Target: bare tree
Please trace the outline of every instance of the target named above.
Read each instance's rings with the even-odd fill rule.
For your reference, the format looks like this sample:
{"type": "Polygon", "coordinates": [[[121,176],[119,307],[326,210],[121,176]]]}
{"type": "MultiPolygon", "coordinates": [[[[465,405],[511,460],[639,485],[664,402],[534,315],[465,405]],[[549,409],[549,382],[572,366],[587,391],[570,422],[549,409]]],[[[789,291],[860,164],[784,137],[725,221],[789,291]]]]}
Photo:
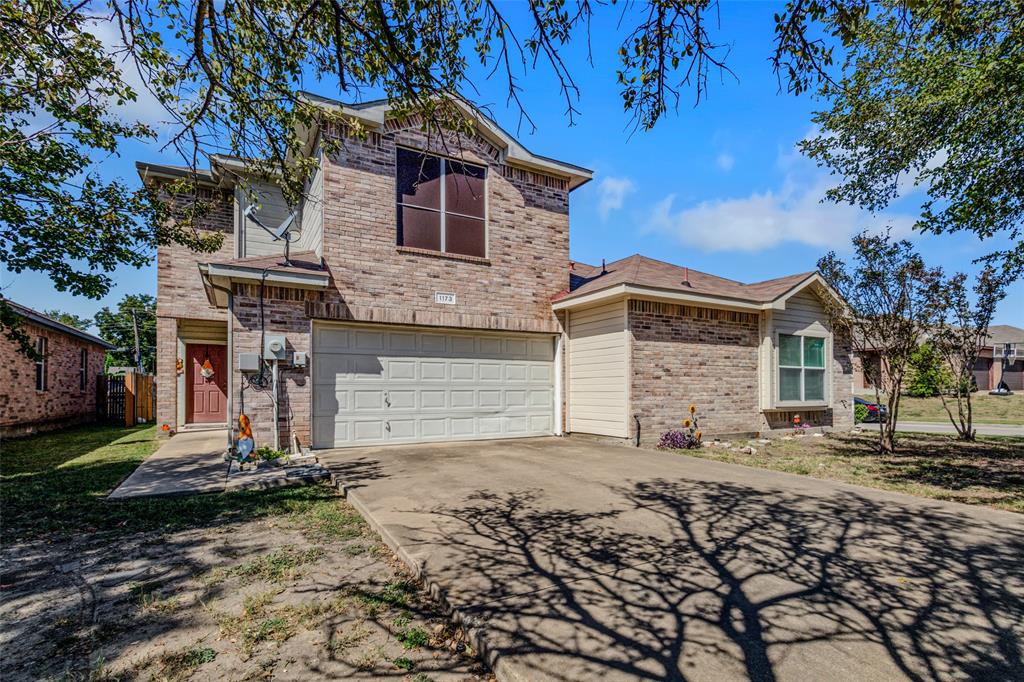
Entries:
{"type": "Polygon", "coordinates": [[[959,272],[942,284],[942,305],[936,306],[935,332],[931,342],[954,377],[949,391],[939,392],[943,405],[960,439],[972,442],[975,438],[972,408],[971,373],[981,351],[988,343],[988,330],[998,304],[1006,295],[1006,288],[1011,281],[1007,276],[991,267],[986,267],[978,275],[973,287],[974,301],[970,299],[966,286],[967,276],[959,272]]]}
{"type": "Polygon", "coordinates": [[[864,356],[873,353],[879,356],[879,369],[872,378],[877,402],[881,403],[883,394],[888,398],[888,420],[879,420],[879,450],[884,453],[894,453],[902,385],[908,370],[910,358],[933,322],[942,274],[941,269],[929,269],[907,240],[893,240],[889,234],[873,235],[864,232],[853,238],[854,262],[849,266],[832,251],[818,261],[818,269],[825,280],[841,297],[843,301],[830,301],[825,304],[834,332],[847,338],[855,351],[864,356]]]}

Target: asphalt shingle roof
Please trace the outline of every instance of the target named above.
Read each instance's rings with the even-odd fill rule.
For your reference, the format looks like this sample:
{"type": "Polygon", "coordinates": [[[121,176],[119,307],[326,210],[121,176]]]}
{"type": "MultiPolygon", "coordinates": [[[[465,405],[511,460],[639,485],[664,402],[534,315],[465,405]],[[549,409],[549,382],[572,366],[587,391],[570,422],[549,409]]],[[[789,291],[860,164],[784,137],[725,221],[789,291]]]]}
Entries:
{"type": "Polygon", "coordinates": [[[759,303],[771,302],[814,274],[807,272],[748,284],[720,277],[689,268],[635,254],[626,258],[606,264],[603,274],[601,266],[593,266],[581,263],[573,263],[570,272],[570,289],[558,296],[557,300],[569,299],[603,290],[621,284],[693,293],[759,303]]]}

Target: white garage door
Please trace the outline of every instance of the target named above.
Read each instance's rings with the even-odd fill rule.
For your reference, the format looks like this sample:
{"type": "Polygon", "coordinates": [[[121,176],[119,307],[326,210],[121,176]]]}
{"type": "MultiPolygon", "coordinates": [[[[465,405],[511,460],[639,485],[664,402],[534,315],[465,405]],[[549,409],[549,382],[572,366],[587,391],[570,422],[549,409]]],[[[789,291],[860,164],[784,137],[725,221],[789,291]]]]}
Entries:
{"type": "Polygon", "coordinates": [[[347,446],[550,435],[553,430],[554,339],[549,336],[465,333],[452,330],[423,331],[351,325],[315,324],[312,362],[313,388],[313,447],[322,448],[347,446]]]}

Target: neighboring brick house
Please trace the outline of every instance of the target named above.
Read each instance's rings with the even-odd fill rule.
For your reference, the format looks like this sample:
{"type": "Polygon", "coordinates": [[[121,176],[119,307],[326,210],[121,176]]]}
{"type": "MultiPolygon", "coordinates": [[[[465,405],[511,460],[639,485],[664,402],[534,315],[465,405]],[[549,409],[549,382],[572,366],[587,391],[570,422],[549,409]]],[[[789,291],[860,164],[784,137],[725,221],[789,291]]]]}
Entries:
{"type": "MultiPolygon", "coordinates": [[[[730,284],[751,297],[748,305],[715,293],[691,299],[657,289],[602,299],[599,304],[622,303],[622,330],[630,329],[618,376],[602,377],[599,368],[562,351],[585,349],[592,325],[580,325],[588,314],[602,322],[604,314],[587,310],[615,276],[569,272],[569,194],[592,178],[589,170],[533,154],[477,110],[465,108],[476,121],[476,135],[457,141],[425,136],[418,122],[394,118],[382,101],[352,106],[308,95],[308,100],[358,120],[368,134],[355,138],[345,128],[306,130],[309,151],[320,162],[297,212],[289,253],[259,225],[277,227],[290,212],[273,183],[247,177],[238,160],[213,156],[210,170],[199,178],[209,196],[221,199],[205,226],[226,236],[219,254],[196,254],[177,246],[161,247],[158,254],[158,421],[176,430],[234,423],[242,410],[251,417],[258,442],[321,447],[553,434],[568,430],[626,437],[634,434],[634,413],[650,433],[678,422],[680,402],[699,399],[709,410],[709,432],[764,431],[794,408],[806,409],[825,425],[852,425],[847,355],[831,340],[813,296],[829,294],[813,275],[785,279],[785,286],[730,284]],[[793,333],[821,332],[837,362],[830,369],[825,398],[781,404],[770,397],[772,314],[785,319],[788,300],[815,318],[793,333]],[[574,390],[607,380],[622,383],[622,398],[616,428],[605,428],[589,417],[595,407],[574,400],[574,390]],[[338,153],[323,154],[322,139],[341,139],[338,153]],[[688,352],[703,369],[687,363],[688,352]]],[[[161,183],[181,176],[181,168],[139,163],[139,172],[146,183],[161,183]]]]}
{"type": "Polygon", "coordinates": [[[99,338],[8,300],[6,302],[21,319],[21,327],[42,357],[39,361],[31,359],[19,350],[18,346],[4,335],[0,336],[4,360],[0,365],[0,438],[15,437],[92,421],[96,418],[97,376],[103,373],[106,351],[114,347],[99,338]]]}
{"type": "MultiPolygon", "coordinates": [[[[1011,391],[1024,391],[1024,329],[1008,325],[992,325],[989,329],[988,337],[980,351],[971,373],[974,384],[979,391],[987,391],[995,389],[1004,381],[1011,391]]],[[[881,377],[882,363],[878,351],[856,351],[854,359],[854,389],[856,393],[874,394],[874,385],[872,377],[881,377]]]]}

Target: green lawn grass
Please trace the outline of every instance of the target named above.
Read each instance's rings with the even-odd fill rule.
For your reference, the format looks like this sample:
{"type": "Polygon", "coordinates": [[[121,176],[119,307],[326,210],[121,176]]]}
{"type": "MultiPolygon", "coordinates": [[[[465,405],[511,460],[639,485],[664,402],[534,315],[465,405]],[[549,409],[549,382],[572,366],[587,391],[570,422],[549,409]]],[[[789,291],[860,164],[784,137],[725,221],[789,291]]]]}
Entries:
{"type": "Polygon", "coordinates": [[[236,520],[240,522],[262,516],[309,510],[318,503],[335,496],[336,492],[325,485],[262,491],[248,491],[174,498],[156,498],[110,501],[105,497],[159,446],[155,427],[126,428],[107,426],[89,426],[4,442],[0,452],[0,506],[3,518],[2,540],[37,538],[49,534],[63,535],[117,530],[126,532],[160,529],[179,529],[215,522],[236,520]]]}
{"type": "MultiPolygon", "coordinates": [[[[973,421],[978,424],[986,423],[995,424],[1024,424],[1024,393],[1018,392],[1011,396],[993,396],[983,392],[972,393],[972,407],[973,421]]],[[[923,398],[915,398],[903,395],[900,402],[899,420],[928,422],[951,423],[945,410],[939,397],[923,398]]],[[[951,408],[956,416],[955,399],[949,399],[951,408]]],[[[863,394],[864,398],[874,402],[873,394],[863,394]]],[[[887,401],[883,395],[883,403],[887,401]]]]}
{"type": "Polygon", "coordinates": [[[748,455],[731,448],[708,447],[680,452],[704,458],[901,492],[929,498],[984,505],[1006,510],[1024,513],[1024,438],[983,437],[972,443],[961,442],[950,436],[935,434],[902,434],[897,441],[898,453],[891,456],[880,455],[877,450],[877,435],[869,431],[859,434],[830,434],[825,437],[802,436],[788,440],[775,439],[768,445],[755,443],[756,452],[748,455]]]}

